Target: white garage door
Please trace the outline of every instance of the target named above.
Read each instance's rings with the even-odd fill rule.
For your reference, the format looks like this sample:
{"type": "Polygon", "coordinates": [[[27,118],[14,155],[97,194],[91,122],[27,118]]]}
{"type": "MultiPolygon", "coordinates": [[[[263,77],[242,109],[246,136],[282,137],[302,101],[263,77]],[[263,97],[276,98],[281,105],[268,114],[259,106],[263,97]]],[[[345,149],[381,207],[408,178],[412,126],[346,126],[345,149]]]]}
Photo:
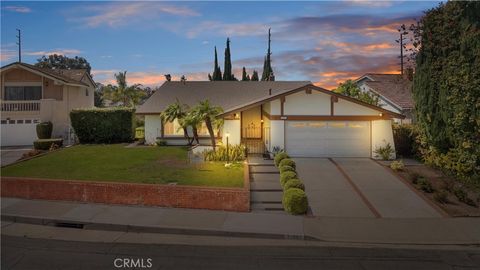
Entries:
{"type": "Polygon", "coordinates": [[[287,121],[285,134],[286,150],[288,154],[294,157],[370,157],[370,122],[366,121],[287,121]]]}
{"type": "Polygon", "coordinates": [[[33,145],[33,141],[37,139],[36,130],[36,125],[40,121],[37,119],[11,119],[7,120],[1,119],[1,146],[14,146],[33,145]]]}

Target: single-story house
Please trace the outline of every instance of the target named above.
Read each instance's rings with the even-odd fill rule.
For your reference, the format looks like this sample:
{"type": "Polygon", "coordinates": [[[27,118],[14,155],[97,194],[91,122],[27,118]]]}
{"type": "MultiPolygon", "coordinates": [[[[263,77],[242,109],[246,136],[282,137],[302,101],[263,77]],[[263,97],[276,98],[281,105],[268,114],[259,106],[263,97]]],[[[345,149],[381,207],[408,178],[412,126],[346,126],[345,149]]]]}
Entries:
{"type": "Polygon", "coordinates": [[[380,101],[379,103],[383,108],[401,114],[405,115],[405,119],[399,118],[394,118],[394,121],[398,123],[410,123],[414,122],[414,104],[412,90],[412,78],[410,78],[406,75],[394,74],[383,74],[367,73],[355,80],[355,81],[361,90],[372,93],[379,96],[380,101]]]}
{"type": "Polygon", "coordinates": [[[71,127],[69,114],[72,109],[94,107],[94,95],[95,83],[86,70],[72,69],[68,70],[40,68],[26,63],[15,62],[0,68],[0,74],[1,78],[0,82],[1,94],[0,100],[1,108],[1,146],[32,145],[37,138],[36,131],[36,124],[43,121],[51,121],[53,125],[53,137],[60,137],[71,141],[73,132],[71,127]]]}
{"type": "MultiPolygon", "coordinates": [[[[170,104],[179,101],[192,107],[200,101],[207,99],[214,105],[221,106],[225,112],[217,116],[224,119],[224,126],[217,132],[217,136],[225,145],[227,133],[231,144],[245,144],[250,152],[257,153],[271,152],[276,148],[285,149],[292,157],[375,157],[374,150],[389,143],[394,147],[392,128],[392,118],[405,118],[400,114],[381,107],[368,104],[353,98],[341,95],[314,85],[307,81],[199,81],[184,82],[167,81],[142,105],[137,110],[137,114],[145,116],[145,139],[147,143],[154,143],[158,139],[162,139],[173,145],[186,144],[182,129],[178,129],[178,123],[162,123],[160,113],[170,104]]],[[[207,128],[201,128],[200,133],[202,137],[201,144],[209,144],[207,128]]]]}

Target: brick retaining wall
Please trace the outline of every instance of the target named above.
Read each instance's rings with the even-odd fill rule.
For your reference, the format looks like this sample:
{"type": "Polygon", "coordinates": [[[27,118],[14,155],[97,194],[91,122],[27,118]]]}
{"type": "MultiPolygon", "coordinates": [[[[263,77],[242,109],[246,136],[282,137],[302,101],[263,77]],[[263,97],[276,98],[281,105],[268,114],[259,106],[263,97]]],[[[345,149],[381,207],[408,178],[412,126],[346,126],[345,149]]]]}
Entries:
{"type": "Polygon", "coordinates": [[[29,199],[38,199],[72,201],[113,204],[136,205],[204,209],[246,212],[250,211],[250,198],[248,169],[248,165],[245,165],[244,188],[223,188],[192,186],[144,184],[80,181],[10,177],[1,177],[1,197],[13,197],[29,199]]]}

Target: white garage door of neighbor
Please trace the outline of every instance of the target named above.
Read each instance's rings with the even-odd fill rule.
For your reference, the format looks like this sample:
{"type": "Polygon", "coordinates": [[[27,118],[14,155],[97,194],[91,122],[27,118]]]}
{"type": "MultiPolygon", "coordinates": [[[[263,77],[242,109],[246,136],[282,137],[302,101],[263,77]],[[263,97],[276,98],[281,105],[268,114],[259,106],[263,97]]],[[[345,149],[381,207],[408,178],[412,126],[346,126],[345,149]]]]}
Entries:
{"type": "Polygon", "coordinates": [[[370,121],[287,121],[285,134],[286,150],[288,154],[294,157],[370,157],[370,121]]]}
{"type": "Polygon", "coordinates": [[[37,139],[36,130],[36,126],[39,121],[38,119],[11,119],[7,120],[1,119],[1,146],[20,146],[33,145],[33,141],[37,139]]]}

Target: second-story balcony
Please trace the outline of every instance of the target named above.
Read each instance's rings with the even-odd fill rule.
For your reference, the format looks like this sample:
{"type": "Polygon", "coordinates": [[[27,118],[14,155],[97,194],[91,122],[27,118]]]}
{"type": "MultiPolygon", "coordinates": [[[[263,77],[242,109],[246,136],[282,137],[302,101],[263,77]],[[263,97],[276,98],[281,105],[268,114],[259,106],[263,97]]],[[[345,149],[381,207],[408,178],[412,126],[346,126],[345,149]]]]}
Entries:
{"type": "Polygon", "coordinates": [[[41,102],[40,100],[36,100],[28,101],[29,100],[21,101],[11,101],[1,100],[1,111],[4,112],[40,112],[41,102]]]}

